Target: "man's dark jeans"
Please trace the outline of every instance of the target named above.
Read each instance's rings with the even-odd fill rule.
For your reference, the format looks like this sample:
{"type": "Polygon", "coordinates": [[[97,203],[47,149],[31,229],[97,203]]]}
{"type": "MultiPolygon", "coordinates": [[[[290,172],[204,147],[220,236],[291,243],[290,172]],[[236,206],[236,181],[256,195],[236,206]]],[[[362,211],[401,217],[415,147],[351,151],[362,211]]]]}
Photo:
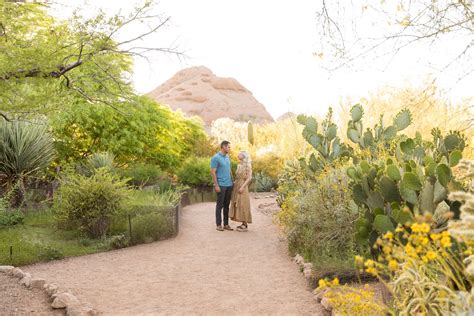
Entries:
{"type": "Polygon", "coordinates": [[[231,200],[233,186],[227,187],[222,187],[221,185],[220,189],[221,189],[219,193],[217,193],[216,214],[216,225],[218,226],[222,225],[222,216],[221,214],[223,209],[224,219],[224,225],[228,225],[229,219],[229,208],[231,200]]]}

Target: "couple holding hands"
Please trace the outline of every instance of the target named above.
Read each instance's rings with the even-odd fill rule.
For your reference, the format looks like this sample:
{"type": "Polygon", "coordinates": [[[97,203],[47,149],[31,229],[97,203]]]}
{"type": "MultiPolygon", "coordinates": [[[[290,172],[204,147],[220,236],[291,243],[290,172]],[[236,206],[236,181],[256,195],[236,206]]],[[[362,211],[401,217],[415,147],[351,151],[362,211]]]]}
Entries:
{"type": "Polygon", "coordinates": [[[220,151],[211,158],[211,173],[214,185],[214,189],[217,193],[216,212],[216,228],[218,231],[233,230],[229,224],[229,218],[234,221],[242,223],[236,229],[241,232],[247,231],[249,223],[252,223],[252,219],[250,203],[250,199],[248,187],[252,179],[252,169],[249,155],[246,151],[241,151],[238,156],[239,162],[234,180],[232,176],[231,163],[229,156],[230,150],[230,142],[224,140],[220,146],[220,151]]]}

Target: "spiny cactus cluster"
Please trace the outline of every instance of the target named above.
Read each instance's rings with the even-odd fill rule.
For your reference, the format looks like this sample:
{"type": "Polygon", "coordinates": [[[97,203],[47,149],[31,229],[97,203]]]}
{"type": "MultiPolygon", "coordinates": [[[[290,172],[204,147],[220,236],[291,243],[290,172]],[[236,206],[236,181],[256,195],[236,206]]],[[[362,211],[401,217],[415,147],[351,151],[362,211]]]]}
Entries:
{"type": "Polygon", "coordinates": [[[320,170],[328,163],[330,163],[343,156],[348,156],[351,150],[346,145],[342,143],[337,135],[337,126],[332,119],[332,110],[330,107],[325,119],[321,124],[321,130],[319,133],[319,128],[317,120],[313,117],[304,115],[298,115],[297,122],[305,126],[303,130],[303,136],[310,145],[316,150],[317,154],[318,155],[312,154],[309,159],[309,164],[306,163],[306,159],[301,159],[301,162],[304,167],[309,169],[314,172],[320,170]]]}
{"type": "Polygon", "coordinates": [[[403,224],[412,220],[416,214],[432,214],[434,228],[444,229],[450,215],[459,215],[459,203],[453,203],[448,198],[448,192],[462,187],[453,177],[451,168],[457,165],[462,157],[462,152],[466,144],[464,136],[459,131],[450,131],[445,137],[438,128],[432,131],[433,141],[424,141],[419,133],[413,138],[398,133],[408,127],[412,122],[412,114],[406,109],[399,112],[393,119],[392,125],[385,127],[381,116],[379,124],[365,130],[362,121],[364,113],[362,106],[358,104],[351,108],[351,119],[348,123],[347,137],[359,147],[360,151],[356,151],[340,141],[337,135],[337,127],[332,120],[332,110],[330,109],[320,128],[315,118],[302,115],[297,116],[298,123],[304,125],[303,136],[316,151],[309,158],[309,164],[305,158],[300,159],[301,165],[308,175],[321,171],[324,167],[343,157],[352,157],[353,165],[346,170],[351,180],[353,199],[358,205],[366,210],[365,214],[356,221],[357,240],[373,243],[380,234],[393,230],[398,223],[403,224]],[[379,155],[392,155],[392,158],[380,160],[379,155]]]}
{"type": "Polygon", "coordinates": [[[430,149],[434,152],[434,159],[440,160],[443,156],[448,157],[451,152],[455,150],[463,150],[466,146],[466,140],[465,136],[458,131],[449,131],[447,135],[444,138],[439,128],[434,128],[431,132],[433,137],[433,141],[430,149]]]}
{"type": "Polygon", "coordinates": [[[379,124],[376,124],[373,129],[368,128],[364,131],[363,123],[362,121],[364,113],[363,107],[358,103],[351,108],[351,119],[348,123],[347,136],[352,142],[358,145],[363,149],[377,147],[379,144],[388,142],[395,138],[398,132],[407,128],[412,122],[412,116],[410,111],[406,109],[402,110],[394,117],[392,125],[385,127],[383,123],[383,118],[381,115],[379,124]]]}
{"type": "Polygon", "coordinates": [[[404,224],[412,220],[415,214],[433,214],[434,226],[439,229],[445,226],[451,212],[457,213],[457,205],[447,199],[449,189],[459,187],[461,185],[453,179],[451,168],[457,165],[462,157],[463,143],[459,141],[455,142],[460,146],[449,146],[453,133],[445,137],[439,135],[440,142],[444,143],[444,148],[449,148],[442,155],[437,151],[438,147],[431,143],[432,150],[423,146],[427,143],[422,141],[419,135],[415,139],[404,137],[397,144],[395,157],[384,160],[377,160],[370,162],[363,160],[359,163],[348,168],[347,173],[352,180],[351,185],[355,202],[366,209],[365,216],[360,218],[356,223],[356,238],[361,241],[373,243],[380,234],[393,230],[397,224],[404,224]]]}

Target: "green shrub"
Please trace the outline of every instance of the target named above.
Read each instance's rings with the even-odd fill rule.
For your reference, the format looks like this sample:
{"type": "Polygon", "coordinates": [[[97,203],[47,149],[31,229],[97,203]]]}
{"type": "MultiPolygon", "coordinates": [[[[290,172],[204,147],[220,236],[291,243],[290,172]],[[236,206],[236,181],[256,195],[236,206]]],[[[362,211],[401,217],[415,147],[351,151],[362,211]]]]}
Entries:
{"type": "Polygon", "coordinates": [[[171,185],[171,183],[164,172],[156,165],[140,163],[136,163],[131,165],[126,169],[121,171],[120,174],[124,177],[128,179],[128,183],[135,186],[140,187],[150,185],[159,185],[165,187],[162,189],[168,189],[171,185]]]}
{"type": "Polygon", "coordinates": [[[140,214],[136,216],[132,219],[132,241],[135,243],[151,242],[171,237],[174,233],[173,218],[174,213],[169,209],[163,209],[161,210],[156,210],[140,214]]]}
{"type": "Polygon", "coordinates": [[[116,235],[125,235],[130,239],[128,218],[130,217],[132,228],[131,242],[136,243],[151,242],[172,236],[174,233],[174,214],[175,206],[179,203],[181,195],[180,191],[170,190],[163,192],[148,190],[133,190],[130,193],[123,211],[112,218],[110,233],[116,235]]]}
{"type": "Polygon", "coordinates": [[[210,172],[210,158],[198,158],[194,157],[185,161],[180,169],[178,170],[177,175],[181,183],[193,187],[207,187],[212,186],[212,178],[210,172]]]}
{"type": "Polygon", "coordinates": [[[134,190],[130,192],[128,201],[127,202],[127,211],[130,213],[134,213],[133,208],[144,206],[150,206],[160,208],[171,208],[178,204],[180,200],[181,196],[181,192],[174,190],[170,190],[162,192],[158,191],[148,190],[134,190]]]}
{"type": "Polygon", "coordinates": [[[336,169],[331,169],[320,174],[316,184],[309,182],[298,190],[291,193],[283,202],[282,209],[278,216],[287,233],[290,252],[302,254],[308,261],[317,262],[322,260],[333,261],[352,261],[353,255],[359,251],[354,234],[354,221],[359,217],[359,209],[352,201],[348,184],[349,180],[344,168],[340,167],[336,169]]]}
{"type": "Polygon", "coordinates": [[[24,220],[24,214],[18,211],[13,212],[11,211],[4,211],[0,210],[0,227],[3,226],[12,226],[20,224],[23,224],[24,220]]]}
{"type": "Polygon", "coordinates": [[[279,156],[273,153],[268,153],[260,157],[257,157],[252,160],[252,168],[255,175],[259,173],[264,174],[268,177],[270,177],[272,182],[277,183],[280,174],[283,170],[284,166],[284,160],[279,156]]]}
{"type": "Polygon", "coordinates": [[[113,236],[108,239],[108,248],[113,249],[119,249],[127,247],[130,245],[130,238],[124,234],[120,234],[122,235],[117,235],[113,236]]]}
{"type": "Polygon", "coordinates": [[[60,189],[58,190],[57,197],[54,202],[54,212],[59,225],[67,228],[78,229],[86,233],[91,237],[96,238],[104,236],[107,232],[110,222],[111,217],[118,213],[123,206],[126,198],[128,190],[124,181],[117,176],[112,174],[104,169],[99,169],[90,177],[72,174],[63,179],[60,189]]]}
{"type": "Polygon", "coordinates": [[[297,190],[304,184],[306,180],[305,173],[301,164],[298,160],[294,159],[287,162],[283,170],[280,175],[278,182],[278,189],[277,204],[281,207],[284,201],[288,195],[297,190]]]}
{"type": "Polygon", "coordinates": [[[23,213],[19,211],[12,211],[8,210],[8,208],[7,203],[5,198],[0,198],[0,227],[5,226],[12,226],[20,224],[23,224],[25,218],[23,213]]]}
{"type": "Polygon", "coordinates": [[[42,260],[48,261],[53,260],[59,260],[64,258],[65,256],[63,252],[59,249],[49,246],[43,246],[39,248],[38,257],[42,260]]]}

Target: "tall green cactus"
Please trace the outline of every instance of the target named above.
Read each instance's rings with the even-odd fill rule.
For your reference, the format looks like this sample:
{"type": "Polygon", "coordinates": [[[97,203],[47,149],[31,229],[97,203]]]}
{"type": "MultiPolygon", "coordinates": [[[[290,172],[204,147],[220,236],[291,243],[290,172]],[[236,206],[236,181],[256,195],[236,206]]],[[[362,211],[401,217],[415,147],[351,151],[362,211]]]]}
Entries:
{"type": "Polygon", "coordinates": [[[383,123],[383,118],[381,115],[379,124],[376,124],[373,129],[367,128],[364,132],[364,128],[362,120],[364,113],[363,107],[358,103],[351,108],[351,120],[349,120],[347,130],[347,137],[354,143],[363,149],[372,148],[372,149],[382,143],[391,141],[396,136],[398,132],[407,128],[412,122],[412,117],[410,111],[406,109],[402,110],[394,117],[392,125],[385,127],[383,123]]]}
{"type": "Polygon", "coordinates": [[[305,126],[303,130],[303,136],[306,140],[316,151],[317,155],[313,152],[309,158],[309,162],[308,164],[305,158],[300,159],[301,164],[307,169],[309,168],[312,172],[316,172],[322,169],[327,164],[332,162],[341,157],[348,156],[351,149],[341,142],[337,134],[337,125],[333,122],[332,117],[333,113],[330,107],[326,117],[321,124],[321,130],[319,133],[319,125],[317,121],[314,117],[303,115],[298,115],[297,122],[305,126]]]}
{"type": "Polygon", "coordinates": [[[252,122],[250,120],[248,123],[248,142],[252,145],[254,145],[254,127],[252,122]]]}
{"type": "Polygon", "coordinates": [[[460,185],[452,177],[451,167],[456,166],[462,157],[462,134],[451,133],[444,137],[438,132],[433,143],[423,143],[419,134],[415,139],[405,137],[397,143],[397,152],[396,156],[385,161],[375,160],[370,163],[364,160],[357,164],[348,168],[347,173],[352,180],[351,184],[354,202],[366,209],[365,215],[356,222],[356,238],[363,242],[373,243],[380,234],[394,229],[397,224],[402,224],[412,220],[414,215],[429,213],[433,215],[436,228],[445,227],[447,219],[446,212],[455,211],[456,205],[447,200],[449,190],[460,185]],[[443,156],[438,153],[435,142],[445,143],[453,142],[459,146],[448,146],[443,156]],[[455,141],[452,135],[456,135],[459,139],[455,141]]]}

